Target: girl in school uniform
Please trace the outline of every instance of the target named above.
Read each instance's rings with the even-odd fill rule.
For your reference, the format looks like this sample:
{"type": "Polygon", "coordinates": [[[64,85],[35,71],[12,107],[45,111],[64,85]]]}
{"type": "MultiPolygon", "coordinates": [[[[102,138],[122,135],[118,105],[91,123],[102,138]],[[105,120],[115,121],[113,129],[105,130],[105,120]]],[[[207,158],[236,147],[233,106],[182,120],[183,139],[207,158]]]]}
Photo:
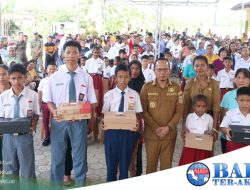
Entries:
{"type": "MultiPolygon", "coordinates": [[[[208,101],[206,96],[200,94],[195,96],[192,100],[193,107],[194,111],[195,112],[191,113],[187,116],[186,123],[187,132],[191,133],[200,134],[211,134],[213,125],[213,119],[209,114],[205,113],[207,108],[208,101]]],[[[211,157],[212,155],[212,151],[184,147],[182,151],[181,158],[180,156],[179,166],[182,165],[188,164],[194,162],[211,157]]]]}

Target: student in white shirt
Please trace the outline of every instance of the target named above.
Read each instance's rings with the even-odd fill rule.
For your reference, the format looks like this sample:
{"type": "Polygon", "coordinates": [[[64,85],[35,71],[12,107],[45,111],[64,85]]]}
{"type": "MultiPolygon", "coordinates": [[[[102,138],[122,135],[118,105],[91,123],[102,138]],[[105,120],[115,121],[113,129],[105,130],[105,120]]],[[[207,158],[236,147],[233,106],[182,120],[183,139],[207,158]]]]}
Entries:
{"type": "Polygon", "coordinates": [[[36,179],[35,168],[35,159],[34,150],[33,137],[32,133],[36,128],[40,113],[38,101],[38,96],[36,92],[25,87],[25,83],[26,77],[27,72],[24,66],[20,64],[16,64],[9,69],[9,80],[12,87],[0,94],[0,117],[5,118],[19,118],[32,117],[32,132],[27,133],[3,134],[3,163],[8,163],[3,165],[3,171],[6,174],[10,174],[14,176],[20,176],[24,178],[29,178],[36,179]]]}
{"type": "MultiPolygon", "coordinates": [[[[117,180],[117,170],[119,166],[119,180],[128,178],[128,172],[132,157],[135,145],[139,136],[137,132],[138,128],[137,126],[134,130],[121,130],[111,129],[105,130],[104,135],[104,142],[105,154],[107,169],[107,180],[108,182],[117,180]]],[[[128,87],[129,78],[129,71],[127,65],[121,64],[116,66],[115,74],[117,81],[117,86],[113,89],[107,92],[104,97],[104,103],[102,112],[105,116],[105,112],[133,112],[137,113],[137,118],[142,111],[142,108],[139,95],[136,91],[133,90],[128,87]]],[[[105,122],[104,124],[104,130],[105,128],[105,122]]]]}
{"type": "Polygon", "coordinates": [[[225,93],[233,89],[234,87],[233,82],[235,73],[234,70],[231,69],[233,64],[233,61],[231,57],[227,56],[228,57],[225,57],[223,61],[224,69],[220,70],[217,74],[216,80],[219,81],[219,85],[221,94],[221,101],[225,93]]]}
{"type": "Polygon", "coordinates": [[[104,57],[104,62],[105,64],[103,72],[103,78],[105,78],[109,79],[111,76],[111,67],[109,65],[109,61],[108,57],[104,57]]]}
{"type": "Polygon", "coordinates": [[[222,131],[225,135],[228,141],[227,140],[226,147],[226,151],[228,152],[247,146],[246,144],[236,143],[232,141],[231,140],[232,137],[230,132],[231,130],[230,125],[235,125],[250,126],[250,88],[248,87],[242,87],[237,90],[237,93],[236,97],[239,108],[235,108],[228,111],[226,113],[220,125],[220,127],[222,131]]]}
{"type": "MultiPolygon", "coordinates": [[[[206,96],[205,96],[201,94],[195,96],[192,100],[193,108],[195,113],[191,113],[187,116],[185,125],[188,133],[201,134],[211,134],[213,125],[213,119],[210,115],[206,113],[207,109],[208,100],[206,96]]],[[[212,151],[203,150],[191,148],[184,147],[182,153],[179,163],[179,165],[183,165],[187,164],[211,157],[212,155],[212,151]]]]}
{"type": "Polygon", "coordinates": [[[145,56],[142,56],[141,60],[143,61],[141,61],[142,67],[142,71],[145,78],[145,82],[149,82],[154,80],[155,79],[155,75],[154,71],[148,68],[149,57],[147,55],[143,55],[145,56]]]}
{"type": "Polygon", "coordinates": [[[241,59],[237,59],[234,61],[236,61],[234,69],[236,71],[240,68],[245,68],[249,70],[250,70],[250,59],[248,47],[244,47],[243,45],[241,52],[242,59],[241,57],[241,59]]]}
{"type": "Polygon", "coordinates": [[[59,182],[63,181],[65,168],[65,157],[67,146],[67,137],[69,137],[72,145],[73,160],[73,164],[75,184],[76,187],[82,186],[86,183],[87,163],[87,120],[69,121],[63,121],[60,115],[57,114],[57,107],[63,103],[76,102],[89,101],[92,106],[92,115],[94,110],[94,104],[97,102],[92,79],[89,75],[78,66],[78,62],[80,55],[81,48],[79,43],[74,41],[67,41],[64,46],[64,57],[65,65],[61,66],[59,70],[52,75],[49,80],[48,106],[53,116],[51,122],[51,174],[50,179],[54,182],[59,182]]]}
{"type": "Polygon", "coordinates": [[[42,114],[42,119],[43,125],[42,125],[44,132],[44,137],[42,145],[44,146],[48,146],[50,143],[50,131],[49,127],[50,119],[50,111],[49,111],[47,103],[48,99],[48,87],[49,77],[57,70],[57,66],[54,64],[50,64],[47,66],[47,70],[46,70],[48,75],[47,77],[42,79],[39,84],[38,88],[39,104],[41,106],[42,114]]]}
{"type": "Polygon", "coordinates": [[[80,65],[79,63],[80,68],[84,71],[86,71],[86,61],[88,60],[87,57],[83,56],[80,58],[80,65]]]}

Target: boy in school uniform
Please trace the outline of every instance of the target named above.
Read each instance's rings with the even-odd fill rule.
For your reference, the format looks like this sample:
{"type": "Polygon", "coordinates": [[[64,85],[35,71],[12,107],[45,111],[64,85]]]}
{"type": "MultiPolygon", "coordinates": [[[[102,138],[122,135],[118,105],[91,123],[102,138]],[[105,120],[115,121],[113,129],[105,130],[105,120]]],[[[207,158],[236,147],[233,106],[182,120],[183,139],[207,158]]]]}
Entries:
{"type": "Polygon", "coordinates": [[[220,127],[222,131],[225,135],[227,139],[226,147],[226,151],[228,152],[247,146],[246,144],[232,142],[231,139],[232,138],[230,133],[231,129],[230,130],[230,125],[235,125],[250,126],[250,88],[248,87],[242,87],[237,90],[236,99],[237,97],[237,102],[239,106],[240,107],[232,109],[228,111],[227,111],[220,125],[220,127]]]}
{"type": "Polygon", "coordinates": [[[224,67],[224,69],[220,70],[217,74],[217,81],[219,81],[219,84],[221,96],[221,101],[225,93],[233,89],[234,88],[233,84],[234,74],[235,76],[235,71],[231,69],[233,62],[232,58],[228,56],[226,57],[225,57],[223,61],[224,67]]]}
{"type": "Polygon", "coordinates": [[[49,77],[57,70],[57,66],[54,64],[49,64],[46,69],[48,76],[40,81],[38,88],[39,104],[41,106],[42,114],[43,118],[42,119],[43,123],[44,139],[42,143],[43,146],[48,146],[50,143],[50,131],[49,127],[50,119],[50,111],[49,111],[47,103],[48,99],[48,87],[49,77]]]}
{"type": "Polygon", "coordinates": [[[149,68],[148,67],[149,57],[146,55],[144,55],[141,57],[142,71],[145,78],[145,82],[149,82],[154,80],[155,79],[155,75],[153,70],[149,68]]]}
{"type": "MultiPolygon", "coordinates": [[[[135,128],[134,131],[126,130],[115,130],[111,129],[105,130],[104,135],[104,140],[105,154],[107,169],[107,180],[108,182],[117,180],[117,169],[119,165],[119,174],[120,172],[119,180],[128,178],[128,173],[129,167],[136,142],[139,136],[137,132],[137,128],[135,128]]],[[[133,112],[137,113],[137,118],[142,111],[142,108],[139,95],[136,91],[133,90],[128,87],[129,77],[129,71],[127,65],[120,64],[116,66],[115,75],[118,83],[115,88],[107,92],[104,96],[104,103],[102,111],[103,115],[106,112],[133,112]]],[[[105,128],[105,122],[103,127],[105,128]]]]}
{"type": "MultiPolygon", "coordinates": [[[[213,125],[213,119],[209,114],[205,113],[207,111],[207,107],[208,101],[207,97],[201,94],[195,96],[192,101],[194,112],[188,115],[186,120],[186,124],[185,124],[187,128],[189,133],[202,134],[211,134],[212,129],[213,125]]],[[[196,149],[192,148],[184,147],[180,158],[179,165],[183,165],[187,164],[208,158],[212,156],[212,151],[196,149]]]]}
{"type": "Polygon", "coordinates": [[[63,48],[64,52],[64,58],[65,64],[61,66],[57,72],[50,76],[49,80],[48,97],[48,101],[47,101],[49,109],[53,116],[51,120],[51,174],[50,179],[54,182],[62,182],[64,178],[65,164],[65,155],[67,147],[67,139],[69,138],[72,146],[74,175],[75,179],[75,186],[83,186],[86,180],[87,166],[87,120],[63,121],[60,115],[57,114],[57,108],[61,103],[78,102],[89,101],[92,106],[92,115],[94,111],[94,104],[97,103],[92,79],[90,75],[81,69],[78,65],[78,61],[80,58],[80,54],[81,48],[79,43],[74,41],[69,41],[65,43],[63,48]]]}
{"type": "MultiPolygon", "coordinates": [[[[9,80],[11,84],[11,88],[1,93],[0,98],[0,117],[7,118],[17,118],[32,117],[32,131],[35,131],[39,117],[40,111],[38,101],[38,97],[37,93],[25,87],[25,83],[26,77],[27,72],[24,66],[20,64],[17,64],[9,69],[9,80]]],[[[32,132],[28,133],[3,134],[3,161],[8,164],[3,164],[3,171],[16,176],[20,176],[24,178],[34,179],[36,178],[35,169],[35,161],[33,139],[32,132]]]]}

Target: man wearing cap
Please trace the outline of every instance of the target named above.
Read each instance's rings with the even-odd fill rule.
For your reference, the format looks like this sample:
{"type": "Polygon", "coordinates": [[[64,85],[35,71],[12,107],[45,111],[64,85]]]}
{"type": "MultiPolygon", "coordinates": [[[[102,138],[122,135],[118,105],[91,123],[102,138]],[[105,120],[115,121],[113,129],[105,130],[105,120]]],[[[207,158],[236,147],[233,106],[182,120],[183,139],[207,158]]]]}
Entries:
{"type": "Polygon", "coordinates": [[[31,54],[32,59],[37,60],[37,70],[39,70],[43,73],[44,73],[43,60],[43,43],[42,39],[39,38],[38,33],[39,32],[34,32],[34,37],[30,44],[31,54]]]}

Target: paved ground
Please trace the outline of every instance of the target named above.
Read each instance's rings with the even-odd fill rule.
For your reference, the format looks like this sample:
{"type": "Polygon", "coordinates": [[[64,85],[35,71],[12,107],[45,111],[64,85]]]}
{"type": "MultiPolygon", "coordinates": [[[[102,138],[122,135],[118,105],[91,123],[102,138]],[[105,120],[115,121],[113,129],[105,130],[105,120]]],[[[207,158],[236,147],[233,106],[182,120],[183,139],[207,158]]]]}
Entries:
{"type": "MultiPolygon", "coordinates": [[[[103,145],[98,144],[90,143],[88,147],[88,170],[87,177],[88,181],[93,182],[102,183],[100,182],[105,182],[106,178],[106,167],[105,162],[104,149],[103,145]]],[[[35,144],[35,149],[36,169],[37,179],[43,181],[49,181],[50,171],[50,162],[51,158],[50,153],[50,146],[46,147],[41,146],[40,124],[34,138],[35,144]]],[[[183,144],[182,140],[178,134],[173,161],[173,167],[177,166],[181,152],[183,144]]],[[[215,155],[221,154],[220,149],[220,143],[217,141],[215,145],[215,152],[214,150],[215,155]]],[[[145,168],[146,162],[145,157],[146,159],[145,152],[145,147],[143,147],[143,172],[145,175],[145,168]]],[[[178,127],[178,131],[180,131],[180,124],[178,127]]]]}

